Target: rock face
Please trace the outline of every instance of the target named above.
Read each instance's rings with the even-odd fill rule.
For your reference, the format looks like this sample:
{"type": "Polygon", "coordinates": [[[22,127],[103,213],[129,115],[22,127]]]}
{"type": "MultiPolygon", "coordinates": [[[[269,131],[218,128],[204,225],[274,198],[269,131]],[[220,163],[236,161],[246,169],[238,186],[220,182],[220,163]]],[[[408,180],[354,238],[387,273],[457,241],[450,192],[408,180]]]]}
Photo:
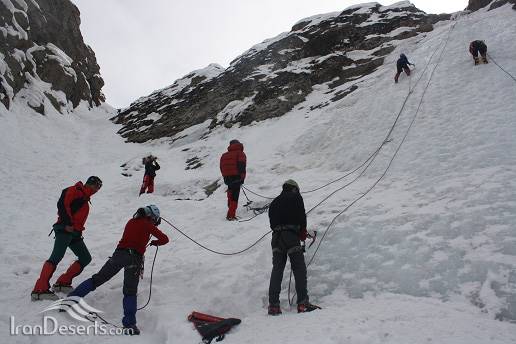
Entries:
{"type": "MultiPolygon", "coordinates": [[[[290,31],[255,46],[233,61],[227,69],[214,65],[192,73],[177,81],[171,86],[139,99],[118,114],[112,121],[124,125],[119,133],[130,142],[141,142],[166,137],[172,137],[185,129],[197,124],[209,122],[209,130],[220,126],[247,125],[253,122],[283,115],[305,99],[315,85],[328,84],[331,90],[349,81],[358,79],[376,70],[383,62],[386,55],[395,49],[392,40],[402,40],[433,29],[433,23],[443,19],[449,19],[448,15],[428,15],[407,2],[401,2],[391,6],[382,6],[376,2],[352,7],[340,12],[311,17],[296,23],[290,31]]],[[[353,86],[345,91],[334,92],[334,100],[341,99],[358,87],[353,86]]]]}
{"type": "Polygon", "coordinates": [[[98,105],[105,100],[101,90],[104,83],[99,73],[99,68],[94,53],[90,47],[84,44],[80,29],[80,12],[69,0],[1,0],[0,5],[0,68],[1,80],[0,95],[2,103],[8,108],[15,102],[22,102],[42,114],[56,110],[63,114],[78,106],[81,101],[85,101],[91,106],[98,105]]]}
{"type": "Polygon", "coordinates": [[[491,5],[488,10],[491,10],[499,7],[508,3],[514,4],[513,5],[512,9],[516,10],[516,0],[469,0],[468,5],[466,9],[472,11],[476,11],[487,6],[491,4],[491,5]]]}

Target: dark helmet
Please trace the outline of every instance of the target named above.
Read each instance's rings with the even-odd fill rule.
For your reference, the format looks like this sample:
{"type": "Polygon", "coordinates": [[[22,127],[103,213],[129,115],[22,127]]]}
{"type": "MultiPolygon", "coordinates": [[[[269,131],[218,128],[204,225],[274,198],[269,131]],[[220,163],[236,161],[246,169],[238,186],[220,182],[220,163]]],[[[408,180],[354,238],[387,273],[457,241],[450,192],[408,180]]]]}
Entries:
{"type": "Polygon", "coordinates": [[[283,190],[293,190],[294,188],[298,190],[299,192],[299,187],[297,183],[297,182],[292,179],[288,179],[290,180],[285,181],[282,186],[283,190]]]}
{"type": "Polygon", "coordinates": [[[406,55],[403,53],[401,53],[400,56],[400,58],[406,58],[406,55]]]}
{"type": "Polygon", "coordinates": [[[102,182],[100,178],[96,176],[91,176],[87,179],[86,184],[87,185],[93,185],[98,187],[99,188],[103,187],[102,186],[102,182]]]}
{"type": "Polygon", "coordinates": [[[230,146],[232,144],[236,144],[240,143],[240,141],[236,139],[234,139],[230,141],[230,146]]]}

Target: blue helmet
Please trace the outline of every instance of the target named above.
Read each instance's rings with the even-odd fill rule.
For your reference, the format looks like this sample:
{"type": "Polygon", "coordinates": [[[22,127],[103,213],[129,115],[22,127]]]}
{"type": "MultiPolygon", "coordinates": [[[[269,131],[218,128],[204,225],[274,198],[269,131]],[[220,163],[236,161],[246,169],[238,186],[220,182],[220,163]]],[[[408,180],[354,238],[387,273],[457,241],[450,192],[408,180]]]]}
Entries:
{"type": "Polygon", "coordinates": [[[144,208],[145,214],[146,216],[150,217],[153,221],[154,223],[159,224],[161,221],[160,216],[160,212],[159,208],[155,205],[149,205],[144,208]]]}

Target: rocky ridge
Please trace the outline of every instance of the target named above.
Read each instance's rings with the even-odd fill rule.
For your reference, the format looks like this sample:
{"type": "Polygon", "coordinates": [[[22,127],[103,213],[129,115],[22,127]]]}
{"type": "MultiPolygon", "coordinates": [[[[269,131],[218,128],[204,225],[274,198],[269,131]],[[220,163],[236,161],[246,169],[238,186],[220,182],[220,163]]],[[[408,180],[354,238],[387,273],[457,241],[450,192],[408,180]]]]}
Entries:
{"type": "Polygon", "coordinates": [[[204,69],[193,72],[178,80],[171,86],[154,92],[149,96],[140,98],[113,118],[113,122],[124,125],[119,133],[130,142],[143,142],[154,139],[169,138],[178,139],[174,136],[187,128],[206,122],[205,135],[218,126],[248,125],[253,122],[281,116],[306,99],[316,85],[327,84],[333,101],[339,100],[358,88],[357,84],[343,90],[337,87],[353,80],[358,80],[374,71],[383,64],[386,56],[395,49],[396,42],[433,30],[433,24],[441,20],[449,19],[450,15],[430,15],[423,12],[406,0],[390,6],[383,6],[375,2],[350,7],[343,11],[306,18],[295,24],[290,31],[256,45],[234,60],[226,70],[217,65],[211,65],[204,69]]]}

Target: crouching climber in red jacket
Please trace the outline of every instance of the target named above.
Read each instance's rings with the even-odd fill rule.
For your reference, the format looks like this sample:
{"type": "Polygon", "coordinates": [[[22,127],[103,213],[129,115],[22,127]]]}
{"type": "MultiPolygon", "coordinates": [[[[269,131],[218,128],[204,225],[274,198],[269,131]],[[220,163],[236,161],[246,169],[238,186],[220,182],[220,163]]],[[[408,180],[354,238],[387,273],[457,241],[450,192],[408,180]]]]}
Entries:
{"type": "Polygon", "coordinates": [[[112,278],[124,267],[124,273],[123,292],[124,296],[123,301],[123,311],[124,315],[122,321],[124,328],[129,330],[128,334],[135,335],[141,334],[136,324],[137,298],[137,292],[139,280],[143,259],[147,244],[150,239],[151,235],[157,238],[151,241],[149,245],[159,246],[169,243],[169,238],[155,226],[161,223],[160,211],[156,205],[150,205],[143,208],[139,208],[132,218],[126,224],[122,238],[112,256],[104,265],[99,272],[83,282],[72,292],[67,296],[76,296],[83,297],[112,278]]]}

